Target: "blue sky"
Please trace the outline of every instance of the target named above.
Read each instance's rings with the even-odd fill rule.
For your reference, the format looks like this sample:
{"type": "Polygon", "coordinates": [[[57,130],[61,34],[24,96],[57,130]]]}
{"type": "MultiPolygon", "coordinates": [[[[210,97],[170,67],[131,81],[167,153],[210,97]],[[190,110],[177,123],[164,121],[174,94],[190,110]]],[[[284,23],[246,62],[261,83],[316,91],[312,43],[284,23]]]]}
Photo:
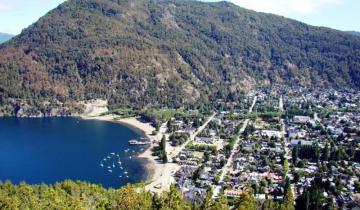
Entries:
{"type": "MultiPolygon", "coordinates": [[[[360,31],[360,0],[229,0],[229,1],[246,8],[258,11],[276,14],[298,20],[312,25],[321,26],[325,26],[341,30],[353,30],[360,31]]],[[[37,21],[42,16],[65,0],[0,0],[0,32],[4,32],[14,34],[19,34],[22,29],[37,21]]],[[[215,0],[206,0],[209,1],[217,1],[215,0]]]]}

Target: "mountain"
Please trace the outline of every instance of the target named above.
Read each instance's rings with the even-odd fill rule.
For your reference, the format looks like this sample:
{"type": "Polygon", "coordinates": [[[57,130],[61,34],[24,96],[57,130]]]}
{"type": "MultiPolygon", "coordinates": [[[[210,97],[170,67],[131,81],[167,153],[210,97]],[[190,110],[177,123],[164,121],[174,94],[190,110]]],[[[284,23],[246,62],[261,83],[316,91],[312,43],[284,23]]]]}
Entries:
{"type": "Polygon", "coordinates": [[[219,97],[235,98],[240,92],[245,92],[259,85],[280,84],[309,86],[314,87],[360,87],[360,37],[353,36],[348,33],[321,27],[315,27],[283,17],[246,10],[227,2],[207,3],[196,1],[178,0],[70,0],[57,7],[10,41],[0,46],[0,113],[14,113],[26,107],[27,112],[52,112],[51,108],[75,107],[79,101],[100,98],[109,100],[110,108],[122,106],[143,107],[165,106],[174,107],[193,103],[197,101],[207,102],[219,97]]]}
{"type": "Polygon", "coordinates": [[[360,36],[360,32],[354,31],[350,31],[348,32],[354,35],[360,36]]]}
{"type": "Polygon", "coordinates": [[[4,33],[0,33],[0,44],[5,42],[9,40],[13,37],[13,35],[4,33]]]}

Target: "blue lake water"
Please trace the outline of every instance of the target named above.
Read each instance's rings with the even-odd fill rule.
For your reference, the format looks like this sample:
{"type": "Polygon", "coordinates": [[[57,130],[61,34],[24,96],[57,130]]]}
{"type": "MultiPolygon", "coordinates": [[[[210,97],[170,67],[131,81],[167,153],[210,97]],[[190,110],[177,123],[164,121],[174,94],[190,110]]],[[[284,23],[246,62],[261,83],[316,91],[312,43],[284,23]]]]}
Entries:
{"type": "Polygon", "coordinates": [[[144,161],[136,159],[136,154],[146,147],[128,145],[128,140],[140,137],[138,134],[126,127],[117,123],[107,122],[92,120],[82,120],[75,118],[48,118],[32,119],[0,118],[0,181],[9,180],[14,183],[18,183],[22,181],[32,184],[44,183],[51,184],[67,179],[80,180],[103,185],[105,187],[111,187],[116,188],[129,183],[135,183],[147,178],[147,174],[144,161]]]}

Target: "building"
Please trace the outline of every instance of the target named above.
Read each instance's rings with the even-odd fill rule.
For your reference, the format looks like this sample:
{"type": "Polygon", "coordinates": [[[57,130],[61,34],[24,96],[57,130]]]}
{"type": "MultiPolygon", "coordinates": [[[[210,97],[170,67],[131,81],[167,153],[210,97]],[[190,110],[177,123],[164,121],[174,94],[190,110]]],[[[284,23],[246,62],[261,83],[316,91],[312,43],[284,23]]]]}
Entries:
{"type": "Polygon", "coordinates": [[[289,130],[288,133],[289,138],[293,139],[298,138],[305,138],[307,134],[307,132],[303,130],[297,131],[299,130],[289,130]]]}
{"type": "Polygon", "coordinates": [[[224,190],[224,195],[227,197],[232,197],[234,198],[239,197],[243,194],[243,190],[224,190]]]}
{"type": "Polygon", "coordinates": [[[313,145],[313,142],[312,141],[300,140],[291,140],[291,146],[295,146],[299,145],[304,146],[309,146],[313,145]]]}
{"type": "Polygon", "coordinates": [[[270,130],[262,130],[258,133],[262,136],[265,137],[271,137],[269,138],[273,137],[277,138],[281,138],[281,133],[280,131],[270,130]]]}
{"type": "Polygon", "coordinates": [[[310,117],[306,116],[294,116],[293,121],[294,119],[294,123],[306,123],[310,121],[312,119],[310,117]]]}

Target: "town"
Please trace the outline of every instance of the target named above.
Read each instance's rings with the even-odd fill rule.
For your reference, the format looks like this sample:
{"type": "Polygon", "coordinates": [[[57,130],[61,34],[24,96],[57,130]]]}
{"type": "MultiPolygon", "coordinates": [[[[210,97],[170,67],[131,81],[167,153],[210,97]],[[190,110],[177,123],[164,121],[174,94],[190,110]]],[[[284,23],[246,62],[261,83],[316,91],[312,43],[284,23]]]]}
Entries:
{"type": "Polygon", "coordinates": [[[158,163],[164,165],[164,169],[159,179],[154,180],[147,186],[148,190],[159,193],[168,188],[170,184],[175,184],[182,193],[186,199],[194,203],[202,203],[209,194],[214,200],[224,195],[230,204],[245,192],[252,192],[255,200],[262,204],[269,200],[276,202],[282,202],[286,196],[293,196],[293,202],[297,209],[351,209],[359,205],[360,199],[360,93],[349,89],[338,91],[332,89],[316,90],[305,89],[301,87],[276,87],[252,91],[237,100],[217,100],[214,104],[216,111],[202,110],[188,110],[186,114],[177,114],[159,125],[156,134],[161,136],[161,141],[157,142],[153,149],[153,155],[158,156],[158,163]]]}

